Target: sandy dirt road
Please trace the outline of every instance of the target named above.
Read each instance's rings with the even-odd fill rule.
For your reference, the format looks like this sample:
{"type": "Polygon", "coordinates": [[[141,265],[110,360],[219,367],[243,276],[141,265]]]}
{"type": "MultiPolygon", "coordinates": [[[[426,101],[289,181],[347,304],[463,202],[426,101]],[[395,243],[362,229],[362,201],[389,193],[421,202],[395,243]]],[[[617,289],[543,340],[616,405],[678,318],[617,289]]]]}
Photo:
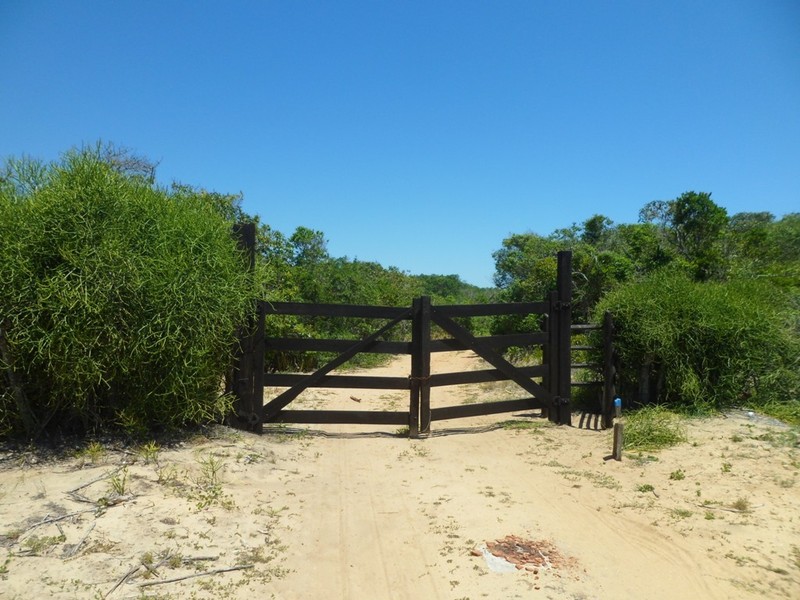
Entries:
{"type": "MultiPolygon", "coordinates": [[[[647,599],[800,598],[800,458],[795,431],[738,414],[689,423],[689,443],[655,453],[625,456],[622,462],[606,460],[611,445],[610,432],[554,426],[530,413],[435,422],[429,439],[410,440],[394,427],[337,425],[269,428],[263,437],[221,429],[149,455],[140,448],[109,449],[93,461],[84,454],[48,461],[29,453],[5,452],[0,463],[0,598],[168,598],[389,599],[422,598],[455,600],[488,598],[647,599]],[[520,568],[487,552],[498,540],[509,540],[529,552],[520,568]],[[128,483],[119,498],[110,491],[123,468],[128,483]],[[218,467],[216,483],[209,480],[209,465],[218,467]]],[[[405,393],[317,390],[296,400],[297,408],[403,409],[409,401],[405,393]]],[[[516,392],[506,387],[435,388],[433,406],[481,401],[516,392]]],[[[467,352],[436,356],[435,372],[479,368],[479,360],[467,352]]],[[[408,365],[398,360],[380,371],[406,374],[408,365]]]]}

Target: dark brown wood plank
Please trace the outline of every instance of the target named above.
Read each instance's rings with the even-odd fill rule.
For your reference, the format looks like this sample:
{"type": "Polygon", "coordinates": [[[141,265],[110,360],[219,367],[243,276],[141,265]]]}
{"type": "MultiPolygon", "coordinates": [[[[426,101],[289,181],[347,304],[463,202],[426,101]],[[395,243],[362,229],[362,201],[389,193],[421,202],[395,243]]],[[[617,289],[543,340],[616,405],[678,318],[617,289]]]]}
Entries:
{"type": "MultiPolygon", "coordinates": [[[[465,384],[471,384],[501,381],[508,381],[509,377],[499,370],[495,369],[484,370],[450,373],[434,374],[430,376],[430,383],[431,387],[438,387],[465,384]]],[[[548,372],[548,367],[541,365],[527,367],[521,367],[517,368],[518,372],[528,378],[543,377],[548,372]]]]}
{"type": "MultiPolygon", "coordinates": [[[[382,389],[405,390],[409,389],[409,377],[371,376],[345,375],[327,375],[314,384],[307,387],[320,388],[357,389],[382,389]]],[[[304,381],[307,375],[303,374],[285,374],[269,373],[264,375],[264,385],[268,387],[292,387],[304,381]]]]}
{"type": "MultiPolygon", "coordinates": [[[[514,334],[490,336],[479,337],[475,338],[487,344],[493,348],[502,351],[510,347],[515,346],[525,347],[530,346],[539,346],[547,343],[549,338],[546,333],[539,332],[524,334],[514,334]]],[[[431,340],[431,352],[439,352],[463,350],[467,349],[463,343],[456,339],[448,338],[447,339],[431,340]]]]}
{"type": "Polygon", "coordinates": [[[271,314],[303,316],[349,317],[360,318],[395,319],[403,315],[410,319],[410,310],[406,307],[390,307],[359,305],[331,304],[316,304],[292,302],[274,302],[264,301],[266,314],[271,314]]]}
{"type": "Polygon", "coordinates": [[[408,426],[409,412],[389,411],[346,411],[324,410],[282,410],[268,420],[272,422],[312,424],[375,424],[408,426]]]}
{"type": "MultiPolygon", "coordinates": [[[[343,352],[350,348],[357,340],[325,339],[303,338],[268,337],[264,340],[268,351],[307,351],[330,352],[343,352]]],[[[411,354],[411,346],[410,342],[392,341],[378,341],[367,351],[371,353],[394,354],[411,354]]]]}
{"type": "Polygon", "coordinates": [[[547,404],[534,398],[514,400],[486,403],[482,403],[436,408],[432,409],[431,416],[432,421],[496,414],[540,408],[545,408],[547,404]]]}
{"type": "Polygon", "coordinates": [[[557,350],[552,358],[564,366],[559,371],[559,378],[557,382],[558,412],[557,422],[560,424],[571,425],[571,407],[570,403],[571,395],[571,374],[569,366],[571,362],[570,350],[571,340],[572,263],[572,254],[568,251],[559,251],[557,257],[557,284],[558,298],[555,308],[558,315],[557,350]]]}
{"type": "Polygon", "coordinates": [[[548,306],[546,302],[527,302],[523,303],[482,304],[466,305],[446,305],[436,306],[436,311],[440,314],[451,318],[458,317],[467,317],[488,316],[518,314],[545,314],[548,310],[548,306]]]}

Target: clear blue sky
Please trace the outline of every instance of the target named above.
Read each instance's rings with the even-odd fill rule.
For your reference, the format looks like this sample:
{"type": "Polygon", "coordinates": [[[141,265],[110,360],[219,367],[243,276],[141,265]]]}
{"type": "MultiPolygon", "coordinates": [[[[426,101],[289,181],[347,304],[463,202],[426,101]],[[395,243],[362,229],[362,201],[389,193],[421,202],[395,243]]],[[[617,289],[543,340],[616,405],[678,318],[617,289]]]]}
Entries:
{"type": "Polygon", "coordinates": [[[637,1],[287,1],[237,2],[0,0],[0,157],[29,155],[50,161],[69,148],[103,139],[159,161],[159,182],[178,181],[221,192],[243,192],[245,209],[288,236],[299,225],[324,231],[332,255],[376,261],[412,273],[457,274],[470,283],[489,286],[495,268],[491,255],[510,233],[550,233],[601,212],[618,223],[636,222],[639,208],[650,200],[675,198],[686,190],[706,191],[730,212],[769,210],[778,216],[800,210],[800,4],[799,0],[637,1]]]}

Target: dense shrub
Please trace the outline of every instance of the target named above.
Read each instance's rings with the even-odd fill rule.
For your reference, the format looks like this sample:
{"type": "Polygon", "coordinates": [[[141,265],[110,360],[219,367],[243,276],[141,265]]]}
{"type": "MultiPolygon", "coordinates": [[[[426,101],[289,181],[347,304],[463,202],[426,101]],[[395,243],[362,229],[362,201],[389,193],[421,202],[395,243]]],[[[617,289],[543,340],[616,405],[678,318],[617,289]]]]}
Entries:
{"type": "Polygon", "coordinates": [[[33,435],[52,427],[83,430],[116,425],[129,429],[199,422],[220,416],[227,408],[227,399],[220,394],[220,382],[230,362],[234,331],[250,305],[251,284],[225,218],[199,194],[172,194],[142,177],[122,172],[93,149],[69,152],[58,163],[37,167],[29,161],[9,162],[0,189],[0,320],[7,350],[0,366],[0,433],[21,432],[33,435]]]}
{"type": "Polygon", "coordinates": [[[679,274],[663,272],[654,274],[640,282],[623,286],[607,295],[597,306],[598,316],[607,310],[613,314],[617,331],[615,342],[622,362],[620,394],[630,401],[655,402],[676,406],[717,409],[733,405],[762,405],[797,401],[800,379],[797,316],[786,293],[766,283],[754,280],[719,283],[697,283],[679,274]]]}

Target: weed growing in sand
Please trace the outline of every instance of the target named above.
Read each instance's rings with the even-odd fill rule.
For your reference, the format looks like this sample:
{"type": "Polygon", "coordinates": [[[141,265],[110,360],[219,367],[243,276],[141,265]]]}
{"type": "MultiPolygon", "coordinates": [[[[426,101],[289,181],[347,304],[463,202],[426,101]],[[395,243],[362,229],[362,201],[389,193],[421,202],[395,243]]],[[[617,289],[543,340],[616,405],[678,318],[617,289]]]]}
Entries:
{"type": "Polygon", "coordinates": [[[628,415],[625,427],[625,437],[624,446],[625,450],[637,450],[652,451],[676,445],[687,441],[686,429],[684,423],[684,418],[662,406],[657,405],[643,408],[628,415]]]}
{"type": "Polygon", "coordinates": [[[157,484],[171,486],[177,484],[178,472],[176,465],[168,465],[164,467],[157,468],[156,472],[157,484]]]}
{"type": "Polygon", "coordinates": [[[33,535],[26,539],[23,544],[23,548],[32,554],[39,555],[48,550],[54,546],[64,542],[67,538],[62,534],[57,536],[43,536],[41,537],[33,535]]]}
{"type": "Polygon", "coordinates": [[[111,492],[121,496],[125,494],[127,490],[128,467],[126,466],[109,478],[109,485],[111,492]]]}
{"type": "Polygon", "coordinates": [[[678,470],[671,472],[668,479],[673,480],[677,481],[685,479],[685,474],[682,469],[677,469],[678,470]]]}
{"type": "Polygon", "coordinates": [[[7,577],[9,570],[8,566],[10,563],[11,559],[10,557],[6,557],[6,558],[2,565],[0,565],[0,580],[5,580],[7,577]]]}
{"type": "Polygon", "coordinates": [[[732,464],[728,462],[724,462],[722,465],[721,469],[722,473],[730,473],[732,469],[732,464]]]}
{"type": "Polygon", "coordinates": [[[750,512],[751,508],[751,503],[747,498],[741,497],[735,501],[731,504],[731,508],[744,513],[750,512]]]}
{"type": "Polygon", "coordinates": [[[529,430],[535,433],[542,433],[542,429],[549,425],[549,423],[539,421],[521,420],[507,420],[498,424],[505,430],[520,431],[529,430]]]}
{"type": "Polygon", "coordinates": [[[672,516],[676,517],[681,519],[690,517],[694,513],[686,509],[682,509],[676,508],[671,511],[672,516]]]}
{"type": "MultiPolygon", "coordinates": [[[[587,479],[596,487],[610,489],[620,489],[621,487],[618,481],[610,475],[603,474],[586,470],[582,471],[571,469],[563,469],[557,473],[570,481],[577,482],[583,479],[587,479]]],[[[581,487],[578,484],[572,487],[581,487]]]]}
{"type": "Polygon", "coordinates": [[[649,464],[655,462],[659,461],[658,457],[651,455],[645,455],[640,453],[638,454],[632,454],[629,459],[634,461],[637,466],[641,467],[649,464]]]}
{"type": "Polygon", "coordinates": [[[228,510],[232,509],[234,505],[233,500],[225,495],[222,487],[221,474],[225,465],[224,461],[211,455],[197,459],[200,469],[200,476],[195,479],[194,482],[197,488],[192,497],[196,501],[196,505],[199,511],[214,504],[218,504],[228,510]]]}
{"type": "Polygon", "coordinates": [[[409,450],[404,450],[399,454],[398,458],[402,459],[421,458],[426,458],[429,454],[429,450],[424,446],[420,444],[412,443],[409,450]]]}
{"type": "Polygon", "coordinates": [[[139,447],[138,452],[139,455],[146,464],[154,463],[158,464],[158,455],[161,447],[154,441],[151,441],[139,447]]]}
{"type": "Polygon", "coordinates": [[[103,445],[96,441],[92,441],[87,446],[76,453],[76,455],[84,465],[87,461],[92,464],[99,464],[105,456],[107,452],[103,445]]]}
{"type": "Polygon", "coordinates": [[[650,484],[642,484],[638,486],[637,487],[637,491],[641,493],[654,492],[655,490],[654,486],[650,484]]]}

